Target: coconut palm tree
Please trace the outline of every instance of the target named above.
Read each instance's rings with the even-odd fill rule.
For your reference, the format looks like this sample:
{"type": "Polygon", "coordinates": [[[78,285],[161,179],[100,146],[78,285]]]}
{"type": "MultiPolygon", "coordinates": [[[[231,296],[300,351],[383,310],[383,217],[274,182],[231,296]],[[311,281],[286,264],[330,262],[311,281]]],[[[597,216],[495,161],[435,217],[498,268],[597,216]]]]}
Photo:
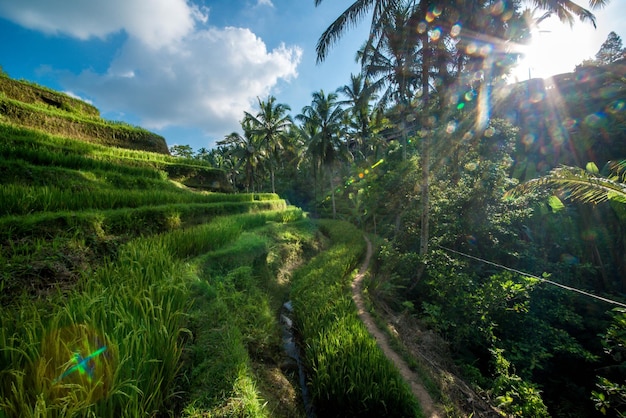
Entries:
{"type": "MultiPolygon", "coordinates": [[[[422,127],[428,129],[428,111],[433,105],[431,101],[431,73],[434,68],[444,70],[448,67],[438,59],[439,47],[444,45],[441,34],[452,33],[453,26],[442,28],[441,32],[432,24],[438,19],[437,14],[446,16],[449,24],[455,19],[464,26],[465,20],[471,19],[477,15],[467,11],[480,5],[474,1],[437,2],[430,0],[355,0],[321,35],[316,48],[318,63],[326,58],[329,49],[345,32],[348,28],[357,24],[367,13],[372,12],[369,43],[379,38],[384,31],[386,23],[390,22],[390,14],[401,4],[413,9],[412,23],[416,30],[407,31],[407,36],[417,37],[417,42],[421,48],[421,68],[419,76],[421,85],[422,127]]],[[[427,132],[422,138],[421,149],[422,180],[421,189],[422,196],[421,201],[422,209],[420,255],[424,255],[428,252],[429,226],[429,196],[430,136],[427,132]]],[[[576,16],[582,21],[590,21],[595,25],[595,17],[590,11],[569,0],[533,0],[532,3],[540,10],[557,15],[562,21],[572,23],[576,16]]],[[[474,30],[472,36],[480,39],[480,31],[487,31],[488,24],[481,25],[481,21],[474,21],[468,26],[474,30]]],[[[610,0],[589,0],[592,10],[606,5],[610,0]]],[[[512,1],[510,6],[519,7],[519,2],[512,1]]],[[[315,0],[315,6],[321,4],[323,0],[315,0]]],[[[483,8],[490,5],[480,3],[483,8]]]]}
{"type": "Polygon", "coordinates": [[[334,188],[333,178],[336,162],[342,157],[346,157],[348,155],[346,144],[343,140],[344,130],[343,120],[344,112],[338,103],[338,97],[336,93],[329,93],[327,96],[322,89],[318,92],[313,92],[313,97],[312,104],[304,107],[301,114],[295,117],[313,132],[313,126],[317,126],[319,130],[309,138],[310,140],[308,147],[317,170],[325,169],[329,178],[331,192],[333,212],[333,219],[336,215],[334,188]]]}
{"type": "Polygon", "coordinates": [[[250,123],[244,118],[242,125],[244,132],[243,136],[236,131],[226,136],[224,140],[217,141],[217,146],[226,146],[229,153],[239,160],[244,167],[245,182],[246,192],[255,192],[255,185],[259,168],[260,168],[265,155],[263,144],[258,137],[252,134],[250,123]]]}
{"type": "Polygon", "coordinates": [[[273,96],[269,96],[266,102],[257,98],[259,107],[259,112],[255,115],[245,112],[245,118],[248,122],[250,127],[250,134],[258,137],[269,158],[269,164],[272,192],[275,193],[275,172],[280,154],[279,153],[286,135],[288,128],[292,123],[292,118],[288,113],[291,109],[287,104],[276,103],[276,98],[273,96]]]}
{"type": "MultiPolygon", "coordinates": [[[[404,1],[402,0],[355,0],[336,20],[332,22],[319,38],[316,48],[318,62],[324,61],[328,54],[330,47],[340,39],[348,29],[359,23],[371,11],[372,17],[370,31],[372,37],[377,37],[384,27],[383,22],[389,10],[404,1]]],[[[548,14],[555,14],[561,21],[573,24],[576,17],[581,21],[590,21],[595,27],[596,23],[594,14],[589,10],[570,0],[532,0],[532,4],[538,9],[548,14]]],[[[404,3],[419,4],[424,17],[431,6],[436,6],[442,9],[449,7],[464,7],[471,3],[477,3],[469,1],[441,2],[412,0],[404,3]]],[[[611,0],[589,0],[590,9],[595,10],[605,6],[611,0]]],[[[315,0],[315,6],[319,6],[324,0],[315,0]]],[[[470,15],[459,15],[459,18],[466,18],[470,15]]]]}
{"type": "Polygon", "coordinates": [[[364,75],[361,73],[356,75],[352,74],[350,84],[344,85],[335,91],[347,97],[338,104],[347,106],[345,114],[348,125],[351,131],[351,137],[353,145],[349,148],[354,148],[355,154],[360,155],[364,158],[366,155],[366,148],[372,146],[369,142],[373,139],[372,112],[371,102],[376,99],[370,84],[364,75]]]}

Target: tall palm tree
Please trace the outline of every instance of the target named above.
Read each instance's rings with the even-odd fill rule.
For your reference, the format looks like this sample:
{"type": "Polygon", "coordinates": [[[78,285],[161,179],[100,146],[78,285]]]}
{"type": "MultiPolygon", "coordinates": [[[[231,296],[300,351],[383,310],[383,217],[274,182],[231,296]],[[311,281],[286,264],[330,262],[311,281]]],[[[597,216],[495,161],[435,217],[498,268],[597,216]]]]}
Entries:
{"type": "Polygon", "coordinates": [[[346,119],[351,130],[356,155],[360,154],[365,158],[366,152],[365,148],[371,146],[369,143],[373,136],[372,117],[372,110],[371,101],[376,99],[370,84],[364,75],[362,73],[351,76],[350,84],[339,87],[336,92],[342,94],[347,98],[339,102],[340,105],[346,105],[346,119]]]}
{"type": "Polygon", "coordinates": [[[377,39],[371,37],[357,53],[357,58],[361,64],[363,72],[372,85],[371,89],[379,93],[378,108],[382,110],[393,107],[393,111],[389,113],[400,128],[402,146],[403,160],[407,157],[408,133],[406,127],[407,119],[414,120],[412,104],[414,98],[421,85],[421,77],[420,66],[423,50],[418,38],[409,34],[416,29],[412,18],[414,13],[413,5],[396,5],[385,15],[383,28],[377,39]]]}
{"type": "MultiPolygon", "coordinates": [[[[385,23],[390,21],[390,13],[396,6],[404,4],[414,8],[412,20],[417,31],[409,31],[407,36],[416,36],[422,50],[420,78],[422,114],[426,117],[428,108],[432,107],[431,94],[430,74],[433,68],[445,69],[437,59],[438,46],[444,45],[439,41],[440,37],[434,36],[434,11],[447,14],[451,22],[456,18],[464,27],[465,21],[476,15],[467,11],[476,5],[488,6],[488,4],[475,2],[470,0],[450,1],[445,2],[430,0],[355,0],[321,35],[316,48],[318,63],[326,58],[329,49],[345,32],[348,28],[357,24],[367,13],[372,12],[369,44],[372,40],[379,39],[385,28],[385,23]]],[[[421,202],[422,208],[420,254],[424,255],[428,252],[429,228],[429,193],[430,139],[428,133],[422,138],[421,151],[422,179],[421,189],[422,197],[421,202]]],[[[561,21],[573,23],[575,16],[582,21],[590,21],[595,25],[595,17],[590,11],[569,0],[531,0],[537,8],[546,12],[556,14],[561,21]]],[[[481,31],[487,30],[487,25],[481,25],[479,20],[469,25],[478,37],[481,31]]],[[[610,0],[588,0],[592,9],[596,9],[607,4],[610,0]]],[[[424,128],[429,128],[425,117],[422,122],[424,128]]],[[[442,30],[452,32],[452,25],[442,30]]],[[[321,4],[323,0],[315,0],[315,6],[321,4]]],[[[513,1],[513,6],[520,4],[513,1]]]]}
{"type": "Polygon", "coordinates": [[[275,193],[275,172],[279,157],[279,152],[286,135],[288,127],[292,124],[292,118],[288,113],[291,109],[287,104],[276,103],[276,98],[270,95],[266,101],[262,101],[258,98],[259,111],[255,116],[245,111],[245,119],[249,122],[251,135],[257,136],[265,149],[269,158],[269,163],[272,193],[275,193]]]}
{"type": "MultiPolygon", "coordinates": [[[[377,37],[384,27],[382,23],[388,11],[394,6],[400,4],[404,0],[355,0],[336,20],[332,22],[319,38],[316,48],[318,62],[324,61],[328,54],[330,47],[340,39],[350,27],[356,26],[371,10],[372,16],[370,31],[373,37],[377,37]]],[[[572,24],[576,18],[582,21],[590,21],[595,27],[596,23],[594,14],[589,10],[570,0],[531,0],[536,8],[550,14],[555,14],[561,21],[572,24]]],[[[435,3],[441,8],[457,5],[463,7],[472,0],[462,0],[454,2],[450,1],[435,3]]],[[[590,9],[595,10],[605,6],[611,0],[589,0],[590,9]]],[[[430,6],[436,5],[433,1],[418,1],[411,1],[411,3],[421,5],[424,17],[430,6]]],[[[314,0],[315,7],[319,6],[324,0],[314,0]]],[[[469,17],[467,15],[458,17],[469,17]]]]}
{"type": "Polygon", "coordinates": [[[313,92],[313,97],[312,104],[306,106],[302,109],[302,113],[295,117],[302,122],[304,126],[317,126],[319,131],[310,138],[309,148],[316,165],[319,169],[325,169],[329,177],[331,192],[333,212],[333,218],[336,218],[336,211],[333,179],[335,164],[341,157],[345,157],[347,153],[346,145],[342,140],[344,132],[343,121],[344,112],[338,103],[338,97],[336,93],[329,93],[327,96],[322,89],[318,92],[313,92]]]}
{"type": "Polygon", "coordinates": [[[236,131],[226,136],[224,140],[217,141],[217,146],[226,146],[234,157],[240,160],[244,168],[245,182],[246,192],[255,192],[255,184],[257,181],[257,175],[265,154],[262,142],[260,141],[258,137],[252,134],[249,122],[245,118],[242,124],[244,132],[243,136],[236,131]]]}

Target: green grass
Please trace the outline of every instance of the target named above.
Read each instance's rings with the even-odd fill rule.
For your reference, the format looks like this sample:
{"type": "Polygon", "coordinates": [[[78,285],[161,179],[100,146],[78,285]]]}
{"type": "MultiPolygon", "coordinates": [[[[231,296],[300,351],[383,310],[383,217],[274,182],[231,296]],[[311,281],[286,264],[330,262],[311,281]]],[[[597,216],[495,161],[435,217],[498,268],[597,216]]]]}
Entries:
{"type": "Polygon", "coordinates": [[[417,407],[407,388],[358,320],[349,293],[350,277],[364,252],[364,243],[359,232],[344,223],[313,222],[273,193],[235,194],[192,191],[180,185],[226,191],[225,174],[203,163],[152,152],[115,148],[13,126],[6,118],[56,130],[75,129],[78,136],[88,132],[103,143],[121,145],[134,135],[147,135],[141,141],[155,140],[148,131],[99,119],[89,107],[81,110],[77,103],[55,95],[23,104],[4,94],[0,101],[0,200],[0,417],[91,416],[103,417],[172,416],[200,417],[217,416],[247,417],[302,416],[302,407],[295,396],[287,406],[277,391],[298,392],[297,385],[279,370],[282,353],[278,311],[291,291],[305,344],[312,389],[321,415],[415,416],[417,407]],[[293,270],[318,253],[312,263],[293,275],[293,270]]]}
{"type": "Polygon", "coordinates": [[[86,141],[113,147],[147,150],[160,153],[169,154],[166,142],[164,138],[147,130],[121,123],[110,122],[95,116],[86,116],[82,113],[72,111],[71,105],[61,103],[61,107],[39,103],[27,103],[4,96],[0,96],[0,114],[4,123],[13,123],[33,129],[40,129],[48,132],[62,135],[86,141]]]}
{"type": "MultiPolygon", "coordinates": [[[[294,251],[302,254],[301,241],[311,243],[316,237],[309,220],[285,223],[271,223],[256,226],[244,232],[233,242],[201,256],[192,261],[197,276],[192,285],[192,294],[195,302],[190,321],[190,327],[193,331],[194,339],[189,351],[185,374],[189,382],[189,390],[183,408],[183,416],[190,417],[224,416],[233,417],[281,417],[287,407],[276,399],[264,399],[260,387],[276,386],[276,382],[266,382],[264,376],[254,371],[267,365],[277,366],[281,353],[278,311],[286,294],[275,291],[280,263],[270,266],[267,262],[271,255],[294,251]],[[282,234],[290,236],[278,243],[271,238],[282,234]]],[[[303,416],[297,405],[289,405],[287,416],[303,416]]],[[[247,226],[253,226],[251,221],[247,226]]]]}
{"type": "Polygon", "coordinates": [[[365,251],[365,243],[360,232],[353,226],[344,222],[322,221],[319,228],[330,237],[331,246],[298,271],[293,280],[292,295],[294,310],[297,316],[297,324],[305,345],[305,357],[310,375],[309,384],[317,412],[320,416],[339,417],[347,416],[390,417],[422,416],[419,407],[410,390],[395,367],[384,355],[359,319],[351,295],[350,285],[354,271],[365,251]]]}
{"type": "MultiPolygon", "coordinates": [[[[190,259],[233,244],[245,230],[297,217],[301,212],[267,211],[262,213],[231,216],[191,228],[134,240],[124,245],[116,258],[94,271],[86,273],[76,287],[63,295],[52,296],[45,301],[25,299],[12,309],[4,308],[0,311],[0,363],[1,367],[0,405],[6,416],[18,417],[89,415],[107,417],[152,415],[175,407],[184,347],[192,335],[187,326],[190,320],[192,289],[202,290],[203,282],[199,283],[190,259]],[[70,368],[75,353],[85,356],[103,347],[107,350],[93,361],[94,377],[88,378],[86,373],[73,373],[60,379],[70,368]]],[[[254,292],[254,278],[251,267],[243,266],[230,272],[208,292],[210,320],[218,319],[218,335],[212,335],[228,347],[224,352],[237,356],[236,343],[241,342],[246,350],[254,344],[256,352],[269,343],[276,321],[268,302],[259,302],[264,293],[260,290],[254,292]],[[234,309],[242,313],[230,327],[226,318],[234,309]],[[225,334],[219,324],[229,329],[225,334]],[[212,299],[211,294],[222,296],[212,299]],[[238,336],[241,328],[246,332],[238,336]]],[[[254,380],[248,364],[234,358],[237,367],[228,369],[234,378],[220,377],[234,392],[231,403],[246,393],[254,400],[244,406],[220,405],[219,408],[233,408],[235,417],[243,410],[262,411],[262,404],[254,390],[254,380]]],[[[206,358],[206,347],[197,347],[211,367],[224,367],[210,356],[206,358]]],[[[264,416],[255,412],[251,416],[264,416]]]]}
{"type": "Polygon", "coordinates": [[[79,99],[74,98],[59,92],[26,80],[15,80],[0,72],[0,96],[4,95],[6,97],[26,103],[45,105],[49,107],[52,103],[57,107],[65,110],[69,112],[79,113],[86,117],[94,117],[98,118],[100,114],[97,108],[79,99]]]}
{"type": "Polygon", "coordinates": [[[237,202],[250,201],[253,195],[239,194],[224,195],[189,193],[154,189],[150,190],[136,190],[110,189],[95,187],[91,190],[87,189],[75,190],[52,186],[25,186],[13,184],[0,185],[0,217],[10,215],[25,215],[40,212],[74,211],[95,209],[106,210],[168,204],[186,204],[218,202],[223,205],[225,201],[237,202]]]}
{"type": "MultiPolygon", "coordinates": [[[[60,167],[83,171],[102,170],[111,173],[165,180],[167,178],[195,187],[216,190],[231,191],[223,171],[212,167],[205,162],[198,160],[189,160],[154,152],[118,148],[89,143],[79,140],[66,137],[52,135],[3,123],[0,119],[0,172],[10,172],[11,165],[26,164],[26,173],[33,172],[29,166],[60,167]]],[[[36,178],[30,174],[26,177],[36,178]]],[[[14,177],[19,176],[19,172],[14,177]]]]}

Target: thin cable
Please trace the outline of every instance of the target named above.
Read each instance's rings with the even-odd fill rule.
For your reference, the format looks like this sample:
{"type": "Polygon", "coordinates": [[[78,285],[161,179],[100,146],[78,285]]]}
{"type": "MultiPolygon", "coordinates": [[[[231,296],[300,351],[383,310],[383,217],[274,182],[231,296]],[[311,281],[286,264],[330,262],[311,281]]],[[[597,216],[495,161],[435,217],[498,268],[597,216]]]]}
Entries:
{"type": "Polygon", "coordinates": [[[509,267],[461,252],[439,245],[438,247],[450,252],[472,259],[506,270],[525,276],[530,277],[549,284],[574,292],[611,304],[626,308],[626,304],[599,296],[579,289],[568,286],[537,276],[509,267]]]}

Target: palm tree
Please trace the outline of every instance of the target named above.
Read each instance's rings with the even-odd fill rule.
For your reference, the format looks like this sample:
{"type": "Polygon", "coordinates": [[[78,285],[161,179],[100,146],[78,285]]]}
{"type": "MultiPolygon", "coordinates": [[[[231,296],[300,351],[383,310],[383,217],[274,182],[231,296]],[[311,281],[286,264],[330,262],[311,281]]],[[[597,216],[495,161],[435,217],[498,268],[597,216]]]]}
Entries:
{"type": "Polygon", "coordinates": [[[393,106],[393,110],[390,114],[396,114],[395,121],[399,126],[401,135],[403,159],[407,158],[408,133],[406,123],[415,119],[412,104],[414,98],[421,85],[420,63],[422,62],[422,50],[418,38],[409,34],[416,30],[412,20],[414,12],[413,6],[397,5],[385,15],[384,27],[377,39],[372,38],[357,52],[357,58],[361,64],[363,72],[372,85],[372,90],[380,92],[378,106],[380,110],[388,109],[393,106]]]}
{"type": "Polygon", "coordinates": [[[369,143],[373,136],[372,121],[372,111],[370,102],[376,98],[368,81],[363,74],[351,75],[351,83],[337,89],[337,93],[343,94],[347,99],[339,102],[340,105],[347,105],[346,114],[346,119],[352,132],[352,137],[356,150],[356,155],[360,154],[365,158],[365,145],[372,146],[369,143]]]}
{"type": "MultiPolygon", "coordinates": [[[[448,67],[440,62],[437,55],[440,46],[444,45],[440,38],[433,36],[434,25],[430,24],[435,8],[442,13],[446,11],[449,21],[457,20],[465,24],[464,20],[471,20],[475,13],[468,13],[468,8],[477,7],[478,3],[470,1],[443,2],[408,0],[404,2],[400,0],[355,0],[326,30],[321,36],[316,47],[318,62],[324,61],[329,49],[345,32],[349,27],[357,24],[368,12],[372,11],[372,19],[368,44],[379,38],[384,31],[386,23],[390,22],[390,13],[397,10],[396,6],[404,4],[413,9],[411,20],[416,31],[408,31],[407,36],[417,36],[417,42],[421,48],[421,68],[419,76],[421,85],[422,127],[429,128],[426,117],[431,106],[431,73],[432,69],[444,70],[448,67]]],[[[429,228],[429,192],[430,140],[428,132],[422,139],[421,155],[422,175],[421,193],[422,217],[421,222],[420,255],[424,255],[428,252],[429,228]]],[[[557,15],[562,21],[572,23],[575,15],[582,21],[590,20],[595,26],[595,17],[590,11],[569,0],[533,0],[533,4],[540,10],[557,15]]],[[[477,20],[468,26],[475,31],[474,35],[480,37],[480,32],[488,29],[477,20]]],[[[596,9],[605,5],[610,0],[589,0],[592,9],[596,9]]],[[[451,32],[452,26],[448,28],[444,27],[443,32],[451,32]]],[[[323,0],[315,0],[315,6],[321,4],[323,0]]],[[[513,6],[519,6],[519,2],[514,2],[513,6]]]]}
{"type": "Polygon", "coordinates": [[[259,111],[255,116],[245,111],[245,119],[249,122],[251,135],[257,136],[265,149],[269,158],[269,163],[272,193],[275,193],[275,172],[279,157],[279,151],[285,138],[288,128],[292,123],[291,116],[287,114],[291,109],[287,104],[276,103],[276,98],[273,96],[269,96],[266,102],[257,98],[259,106],[259,111]]]}
{"type": "Polygon", "coordinates": [[[341,156],[346,156],[347,152],[346,146],[342,139],[344,129],[342,124],[344,113],[338,103],[338,97],[336,93],[329,93],[327,96],[322,89],[321,91],[313,93],[313,97],[312,104],[304,107],[301,114],[295,117],[304,124],[312,133],[314,129],[319,129],[316,134],[310,136],[310,142],[308,147],[315,164],[316,170],[326,169],[329,178],[331,191],[333,214],[334,219],[336,214],[335,200],[333,178],[335,164],[341,156]]]}
{"type": "MultiPolygon", "coordinates": [[[[316,48],[318,62],[324,61],[328,54],[330,47],[339,40],[349,28],[356,25],[372,10],[372,16],[370,32],[372,37],[377,37],[384,27],[382,23],[388,11],[397,5],[402,3],[402,0],[355,0],[323,33],[319,38],[316,48]]],[[[591,11],[570,0],[531,0],[536,8],[550,14],[555,14],[561,21],[573,24],[576,17],[581,21],[589,21],[596,27],[595,17],[591,11]]],[[[410,1],[411,4],[419,4],[424,17],[430,6],[435,5],[435,1],[410,1]]],[[[463,7],[467,5],[465,1],[455,2],[449,1],[436,3],[441,8],[458,6],[463,7]]],[[[590,8],[594,10],[605,6],[611,0],[589,0],[590,8]]],[[[315,6],[319,6],[324,0],[315,0],[315,6]]],[[[469,15],[458,15],[465,18],[469,15]]]]}
{"type": "Polygon", "coordinates": [[[244,137],[237,132],[234,132],[226,136],[224,140],[217,141],[217,145],[227,147],[233,158],[239,159],[244,167],[245,182],[246,192],[255,192],[255,183],[257,180],[257,172],[262,163],[264,155],[263,145],[257,136],[252,135],[249,122],[244,119],[242,125],[244,132],[244,137]]]}

